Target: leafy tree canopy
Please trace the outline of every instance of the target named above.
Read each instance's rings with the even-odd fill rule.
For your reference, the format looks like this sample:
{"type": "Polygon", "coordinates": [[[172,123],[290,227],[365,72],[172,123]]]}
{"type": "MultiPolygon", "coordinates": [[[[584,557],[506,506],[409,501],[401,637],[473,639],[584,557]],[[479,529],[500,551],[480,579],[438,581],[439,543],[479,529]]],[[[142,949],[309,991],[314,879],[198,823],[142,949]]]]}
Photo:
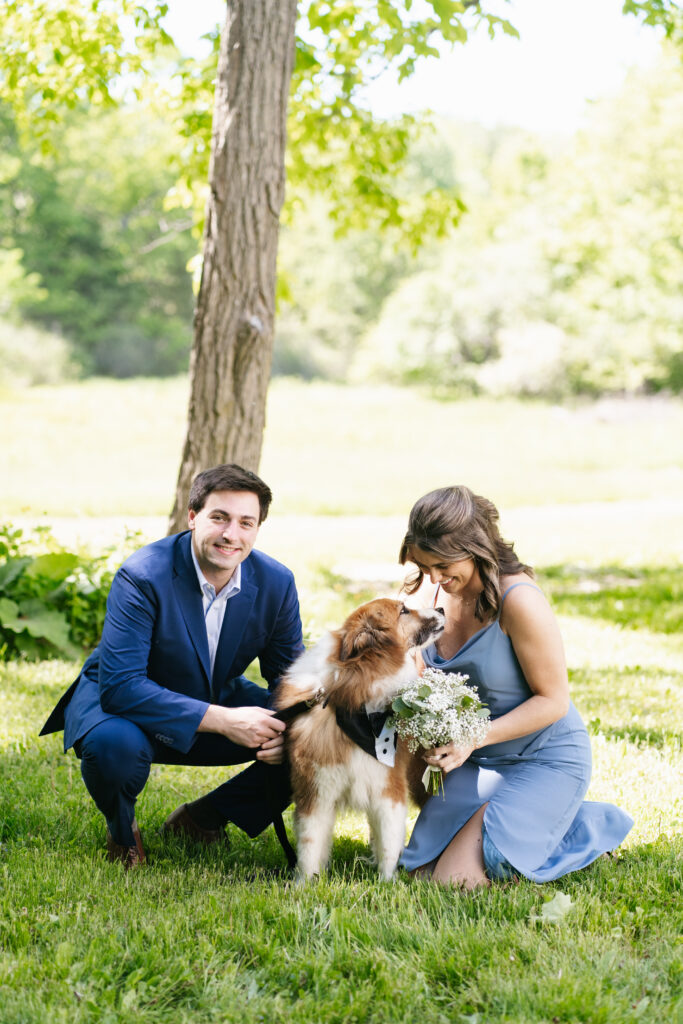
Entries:
{"type": "Polygon", "coordinates": [[[169,8],[163,3],[141,5],[130,0],[5,0],[0,10],[0,27],[3,43],[0,59],[0,99],[12,108],[20,130],[42,138],[47,144],[51,125],[63,118],[64,112],[85,104],[115,104],[121,96],[116,91],[125,76],[131,84],[141,75],[147,74],[150,60],[159,48],[172,42],[160,23],[169,8]]]}
{"type": "Polygon", "coordinates": [[[393,287],[374,324],[367,325],[351,371],[358,377],[426,383],[438,389],[556,395],[666,389],[680,393],[683,383],[681,347],[683,256],[683,205],[679,194],[683,170],[683,68],[678,53],[667,45],[655,67],[631,72],[618,95],[595,103],[584,129],[561,146],[514,129],[479,138],[472,128],[445,123],[440,129],[470,210],[456,236],[424,250],[417,267],[393,287]]]}
{"type": "MultiPolygon", "coordinates": [[[[363,90],[370,80],[389,67],[402,79],[411,74],[420,58],[439,55],[438,43],[461,44],[481,25],[493,36],[497,30],[517,34],[508,21],[471,0],[425,0],[417,17],[412,0],[358,0],[333,3],[309,0],[301,5],[290,105],[288,167],[290,207],[302,203],[304,192],[325,191],[339,229],[371,225],[396,231],[416,246],[429,234],[442,233],[458,220],[463,206],[455,191],[437,187],[419,196],[395,189],[395,171],[405,163],[416,121],[408,116],[389,123],[376,120],[363,102],[363,90]]],[[[0,55],[0,97],[14,109],[19,130],[40,136],[46,149],[50,144],[52,125],[62,117],[64,110],[83,104],[111,104],[130,94],[137,96],[143,77],[154,78],[162,89],[158,59],[171,57],[172,41],[162,26],[167,7],[164,3],[140,4],[125,0],[8,0],[0,10],[0,29],[7,44],[0,55]]],[[[208,171],[213,93],[219,33],[216,29],[212,54],[205,60],[175,59],[175,76],[165,79],[169,107],[182,119],[187,146],[178,155],[178,202],[199,206],[208,171]]]]}
{"type": "MultiPolygon", "coordinates": [[[[477,30],[518,34],[508,20],[495,13],[493,0],[381,0],[301,0],[288,129],[288,211],[306,201],[311,191],[326,193],[338,230],[369,226],[394,232],[417,248],[427,237],[442,234],[458,221],[464,206],[456,189],[436,186],[420,194],[396,186],[396,171],[404,166],[417,126],[414,118],[405,116],[389,122],[374,119],[363,98],[368,82],[390,68],[401,80],[411,75],[420,59],[439,56],[439,44],[461,45],[477,30]]],[[[29,132],[49,146],[52,126],[67,109],[83,104],[111,104],[128,95],[138,96],[143,78],[154,79],[164,91],[166,104],[182,122],[186,145],[176,156],[178,204],[195,206],[200,221],[210,150],[212,103],[220,25],[212,34],[214,49],[206,59],[180,59],[162,23],[168,9],[164,2],[138,3],[133,0],[7,0],[0,8],[0,29],[4,41],[0,57],[0,98],[13,108],[20,132],[29,132]],[[174,59],[174,77],[160,75],[160,58],[174,59]]],[[[683,14],[676,0],[624,0],[624,12],[663,29],[669,37],[683,41],[683,14]]]]}
{"type": "MultiPolygon", "coordinates": [[[[214,89],[220,28],[209,34],[211,52],[203,59],[182,59],[163,27],[166,4],[115,0],[8,0],[0,6],[0,121],[4,127],[0,159],[0,205],[6,254],[0,261],[0,316],[13,304],[37,322],[68,334],[83,369],[116,374],[172,372],[185,366],[192,296],[177,283],[197,243],[181,235],[188,215],[168,211],[169,203],[194,210],[195,238],[201,225],[208,174],[214,89]],[[144,124],[144,145],[131,128],[144,124]]],[[[509,310],[489,309],[491,270],[484,262],[478,271],[469,254],[503,224],[521,225],[520,244],[558,235],[560,227],[548,213],[562,193],[561,176],[553,170],[553,190],[548,188],[548,155],[532,145],[510,159],[511,140],[497,145],[495,162],[484,170],[478,165],[480,148],[458,139],[458,174],[452,172],[456,152],[412,117],[378,122],[366,107],[366,86],[389,67],[403,80],[422,58],[438,57],[440,45],[465,43],[473,31],[517,33],[510,23],[478,3],[430,0],[418,5],[409,0],[301,0],[289,112],[288,187],[279,286],[286,302],[275,365],[282,371],[345,376],[361,332],[379,313],[381,302],[411,270],[407,252],[391,252],[398,239],[415,249],[458,223],[465,201],[480,208],[460,238],[443,283],[447,305],[453,301],[452,273],[463,283],[472,277],[472,311],[459,297],[457,317],[439,337],[458,335],[458,365],[486,364],[496,355],[500,328],[527,295],[527,284],[553,275],[552,294],[566,296],[550,308],[545,285],[533,285],[524,316],[554,321],[571,337],[593,336],[580,310],[592,309],[585,256],[596,223],[592,203],[608,208],[607,198],[588,196],[586,167],[609,154],[575,152],[580,174],[566,167],[566,194],[585,196],[581,219],[562,224],[565,251],[545,240],[542,274],[536,261],[531,269],[516,250],[493,249],[487,258],[524,276],[525,288],[514,289],[509,310]],[[528,229],[525,189],[541,190],[546,211],[542,231],[528,229]],[[301,254],[316,250],[315,266],[301,254]]],[[[675,42],[683,44],[683,11],[673,0],[625,0],[624,12],[662,30],[675,42]]],[[[672,351],[663,326],[673,324],[670,296],[657,277],[664,263],[659,254],[645,279],[657,282],[656,348],[672,351]]],[[[592,275],[604,306],[603,270],[621,288],[617,243],[609,249],[607,233],[600,237],[600,272],[592,275]]],[[[623,336],[644,337],[638,317],[633,316],[623,336]]],[[[404,291],[408,312],[415,304],[413,280],[404,291]]],[[[434,276],[428,271],[424,285],[433,291],[434,276]]],[[[420,268],[430,271],[429,247],[420,268]]],[[[394,349],[396,324],[386,335],[394,349]]],[[[602,179],[617,186],[617,177],[610,172],[602,179]]],[[[434,316],[441,302],[430,292],[434,316]]],[[[626,151],[614,140],[619,163],[626,151]]],[[[420,364],[429,347],[419,343],[420,364]]],[[[411,319],[399,312],[401,330],[411,319]]]]}
{"type": "MultiPolygon", "coordinates": [[[[135,107],[97,107],[87,114],[80,108],[69,111],[52,131],[53,150],[41,155],[38,143],[19,135],[6,107],[0,106],[0,237],[5,256],[0,258],[0,314],[4,336],[18,331],[22,318],[67,338],[76,364],[85,372],[121,376],[175,373],[186,368],[190,343],[193,299],[187,264],[197,250],[188,214],[165,210],[166,196],[174,181],[167,159],[179,140],[147,103],[135,107]]],[[[34,349],[19,331],[17,337],[23,350],[34,349]]],[[[0,355],[0,367],[7,369],[7,353],[0,355]]]]}

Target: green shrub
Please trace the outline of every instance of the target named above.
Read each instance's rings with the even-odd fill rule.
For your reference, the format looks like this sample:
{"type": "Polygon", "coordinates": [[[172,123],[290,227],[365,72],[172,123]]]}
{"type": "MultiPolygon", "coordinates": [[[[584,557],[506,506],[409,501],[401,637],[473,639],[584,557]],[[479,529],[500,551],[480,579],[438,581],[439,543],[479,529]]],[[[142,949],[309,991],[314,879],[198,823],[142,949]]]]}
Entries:
{"type": "MultiPolygon", "coordinates": [[[[111,546],[99,555],[67,550],[56,541],[47,527],[39,527],[32,536],[25,536],[22,530],[7,524],[0,527],[0,660],[19,657],[31,660],[56,657],[78,659],[99,641],[106,608],[106,601],[113,576],[126,553],[111,546]]],[[[126,546],[134,539],[132,535],[126,538],[126,546]]]]}

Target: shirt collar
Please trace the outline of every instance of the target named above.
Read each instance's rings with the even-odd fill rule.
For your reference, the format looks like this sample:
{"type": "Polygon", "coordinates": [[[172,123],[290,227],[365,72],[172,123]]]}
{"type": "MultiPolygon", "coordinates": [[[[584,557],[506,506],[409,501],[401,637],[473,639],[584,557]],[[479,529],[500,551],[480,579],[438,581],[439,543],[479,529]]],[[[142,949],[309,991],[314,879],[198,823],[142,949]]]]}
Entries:
{"type": "Polygon", "coordinates": [[[235,593],[241,589],[241,562],[236,566],[230,579],[216,598],[215,587],[206,578],[202,572],[191,539],[190,549],[193,562],[200,587],[203,593],[207,595],[207,587],[209,595],[213,599],[222,600],[235,593]]]}

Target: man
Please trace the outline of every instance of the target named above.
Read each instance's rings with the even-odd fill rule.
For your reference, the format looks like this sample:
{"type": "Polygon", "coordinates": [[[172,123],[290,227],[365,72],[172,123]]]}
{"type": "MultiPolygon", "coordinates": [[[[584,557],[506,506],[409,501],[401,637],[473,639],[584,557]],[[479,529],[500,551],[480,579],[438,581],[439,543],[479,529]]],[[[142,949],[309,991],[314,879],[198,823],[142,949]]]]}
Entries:
{"type": "Polygon", "coordinates": [[[267,707],[269,693],[241,675],[256,657],[270,691],[304,646],[294,577],[286,567],[252,548],[273,496],[260,477],[231,463],[202,472],[193,481],[188,502],[188,530],[143,547],[124,562],[112,582],[101,641],[42,729],[41,735],[64,729],[64,750],[75,747],[86,787],[106,820],[108,857],[133,868],[146,860],[134,813],[136,799],[146,783],[152,763],[216,766],[255,761],[248,769],[195,802],[182,805],[165,821],[165,831],[186,834],[207,843],[225,838],[224,826],[230,820],[255,837],[290,803],[289,779],[282,762],[284,725],[267,707]]]}

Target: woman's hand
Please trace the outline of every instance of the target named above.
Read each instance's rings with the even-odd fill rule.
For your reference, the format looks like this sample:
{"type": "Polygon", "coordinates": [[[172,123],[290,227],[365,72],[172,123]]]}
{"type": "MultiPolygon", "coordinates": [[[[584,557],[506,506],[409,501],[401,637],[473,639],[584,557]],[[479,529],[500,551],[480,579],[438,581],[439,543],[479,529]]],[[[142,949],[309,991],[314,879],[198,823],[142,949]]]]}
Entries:
{"type": "Polygon", "coordinates": [[[415,663],[416,671],[417,676],[421,676],[425,670],[425,663],[420,649],[413,649],[409,654],[415,663]]]}
{"type": "Polygon", "coordinates": [[[423,756],[426,763],[432,767],[439,768],[446,774],[463,764],[469,757],[476,747],[475,745],[459,746],[452,743],[440,747],[427,750],[423,756]]]}

